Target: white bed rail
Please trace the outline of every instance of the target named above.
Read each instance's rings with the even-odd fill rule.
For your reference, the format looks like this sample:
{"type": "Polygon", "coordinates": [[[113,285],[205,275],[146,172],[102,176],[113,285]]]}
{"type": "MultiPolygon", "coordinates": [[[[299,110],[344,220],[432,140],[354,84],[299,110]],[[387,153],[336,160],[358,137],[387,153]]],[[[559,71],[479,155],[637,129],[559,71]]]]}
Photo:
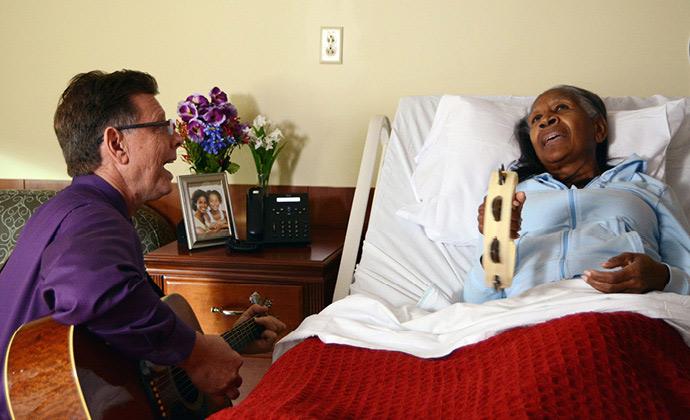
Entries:
{"type": "Polygon", "coordinates": [[[369,125],[356,186],[346,233],[344,246],[333,296],[333,302],[343,298],[349,294],[349,289],[352,282],[363,229],[372,182],[380,149],[381,160],[385,153],[385,149],[391,133],[391,126],[388,117],[381,115],[371,117],[369,125]]]}

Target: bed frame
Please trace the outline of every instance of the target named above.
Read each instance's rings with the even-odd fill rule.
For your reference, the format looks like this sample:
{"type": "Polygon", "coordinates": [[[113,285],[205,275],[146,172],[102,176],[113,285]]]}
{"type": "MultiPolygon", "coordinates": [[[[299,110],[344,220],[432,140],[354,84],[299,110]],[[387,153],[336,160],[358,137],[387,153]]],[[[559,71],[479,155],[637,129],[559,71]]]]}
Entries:
{"type": "MultiPolygon", "coordinates": [[[[390,138],[391,126],[389,119],[384,115],[375,115],[370,120],[352,205],[344,244],[342,257],[339,269],[333,296],[334,302],[347,296],[352,282],[362,239],[363,230],[372,183],[377,165],[377,156],[383,156],[390,138]]],[[[376,191],[375,189],[373,200],[376,200],[376,191]]],[[[378,165],[380,169],[381,162],[378,165]]]]}

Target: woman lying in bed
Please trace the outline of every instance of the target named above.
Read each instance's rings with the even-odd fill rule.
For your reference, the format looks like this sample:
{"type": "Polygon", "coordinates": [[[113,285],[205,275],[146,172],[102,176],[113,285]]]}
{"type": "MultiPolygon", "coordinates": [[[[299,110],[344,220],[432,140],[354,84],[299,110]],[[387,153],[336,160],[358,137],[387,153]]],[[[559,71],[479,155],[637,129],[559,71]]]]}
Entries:
{"type": "MultiPolygon", "coordinates": [[[[648,164],[634,154],[613,168],[607,164],[607,138],[608,130],[605,105],[599,96],[583,89],[570,86],[558,86],[541,94],[535,101],[528,116],[521,120],[516,127],[516,135],[520,144],[521,156],[513,168],[518,174],[519,182],[516,191],[511,229],[516,246],[516,265],[512,287],[497,291],[485,285],[481,263],[477,263],[470,271],[463,291],[463,301],[478,303],[518,294],[537,285],[570,278],[581,278],[597,290],[608,293],[643,293],[657,289],[687,295],[690,291],[690,244],[687,220],[676,198],[667,185],[645,174],[648,164]]],[[[482,231],[485,204],[479,206],[479,230],[482,231]]]]}

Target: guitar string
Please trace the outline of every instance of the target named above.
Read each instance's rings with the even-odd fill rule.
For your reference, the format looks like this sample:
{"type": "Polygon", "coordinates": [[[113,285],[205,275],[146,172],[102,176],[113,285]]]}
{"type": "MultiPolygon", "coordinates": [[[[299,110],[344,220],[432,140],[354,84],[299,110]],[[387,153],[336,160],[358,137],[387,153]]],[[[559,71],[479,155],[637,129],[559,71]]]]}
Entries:
{"type": "MultiPolygon", "coordinates": [[[[162,388],[166,388],[171,381],[178,383],[177,390],[182,396],[189,398],[193,392],[198,392],[197,388],[193,384],[187,374],[183,369],[176,367],[170,367],[170,375],[168,375],[163,379],[156,382],[162,388]]],[[[247,337],[250,337],[258,331],[258,326],[253,322],[251,322],[255,316],[253,316],[232,330],[225,333],[222,335],[231,335],[235,337],[223,337],[229,345],[237,344],[242,341],[246,341],[247,337]],[[228,338],[235,338],[235,343],[232,344],[228,342],[228,338]],[[238,336],[241,340],[237,338],[238,336]]]]}
{"type": "MultiPolygon", "coordinates": [[[[259,332],[259,325],[252,321],[258,316],[253,314],[253,316],[231,330],[220,335],[232,348],[242,343],[259,332]]],[[[171,381],[182,382],[181,386],[176,388],[182,394],[188,396],[190,392],[197,390],[184,370],[177,367],[171,367],[171,378],[167,377],[156,382],[159,386],[164,387],[168,385],[171,381]]],[[[250,344],[248,342],[244,345],[250,344]]]]}
{"type": "MultiPolygon", "coordinates": [[[[252,322],[255,316],[254,316],[236,327],[234,329],[220,335],[225,339],[225,340],[231,347],[237,342],[241,341],[240,338],[247,339],[245,338],[251,336],[252,330],[255,329],[251,324],[257,325],[252,322]],[[223,335],[227,335],[231,337],[223,337],[223,335]],[[228,342],[228,341],[232,339],[233,343],[228,342]]],[[[178,369],[184,374],[184,370],[179,368],[178,369]]]]}
{"type": "MultiPolygon", "coordinates": [[[[236,346],[247,340],[247,338],[257,334],[259,327],[255,322],[250,322],[258,316],[257,313],[233,329],[220,335],[231,347],[236,346]],[[235,342],[231,343],[231,338],[236,338],[235,342]]],[[[187,374],[184,370],[177,367],[172,367],[168,377],[157,382],[158,386],[166,388],[170,381],[169,376],[172,377],[172,381],[179,382],[184,389],[179,389],[182,387],[176,387],[181,394],[184,393],[188,398],[191,392],[196,392],[198,391],[191,381],[187,374]]],[[[270,309],[272,301],[264,300],[262,305],[270,309]]],[[[249,341],[241,346],[243,347],[249,344],[249,341]]],[[[267,314],[262,314],[259,316],[264,316],[267,314]]]]}
{"type": "MultiPolygon", "coordinates": [[[[235,328],[221,335],[228,344],[232,347],[241,343],[256,334],[258,329],[256,324],[252,322],[255,316],[253,316],[235,328]]],[[[179,377],[186,374],[183,369],[177,368],[177,372],[173,375],[173,379],[179,379],[179,377]]]]}
{"type": "MultiPolygon", "coordinates": [[[[173,379],[179,382],[178,391],[189,399],[198,391],[196,387],[188,376],[184,370],[178,368],[173,374],[173,379]]],[[[246,346],[252,340],[252,334],[241,334],[241,337],[235,336],[235,342],[230,345],[232,346],[246,346]]],[[[245,331],[257,330],[257,328],[250,325],[245,331]]]]}
{"type": "MultiPolygon", "coordinates": [[[[254,322],[250,322],[257,316],[255,315],[232,330],[222,334],[221,335],[231,347],[239,345],[243,347],[249,344],[251,340],[259,331],[259,326],[254,322]],[[229,341],[235,341],[232,343],[229,341]]],[[[172,375],[174,380],[180,382],[180,386],[178,388],[178,392],[190,398],[192,392],[199,392],[183,369],[176,368],[172,375]]]]}

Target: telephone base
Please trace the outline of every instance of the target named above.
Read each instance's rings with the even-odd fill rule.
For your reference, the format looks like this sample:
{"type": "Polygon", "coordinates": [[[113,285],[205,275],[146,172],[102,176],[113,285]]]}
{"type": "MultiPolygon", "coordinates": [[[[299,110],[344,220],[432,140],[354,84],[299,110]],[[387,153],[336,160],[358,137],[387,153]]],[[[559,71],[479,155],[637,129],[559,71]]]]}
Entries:
{"type": "Polygon", "coordinates": [[[259,252],[263,249],[263,245],[261,243],[253,242],[248,242],[244,240],[231,237],[226,242],[226,247],[229,251],[247,253],[254,253],[259,252]]]}

